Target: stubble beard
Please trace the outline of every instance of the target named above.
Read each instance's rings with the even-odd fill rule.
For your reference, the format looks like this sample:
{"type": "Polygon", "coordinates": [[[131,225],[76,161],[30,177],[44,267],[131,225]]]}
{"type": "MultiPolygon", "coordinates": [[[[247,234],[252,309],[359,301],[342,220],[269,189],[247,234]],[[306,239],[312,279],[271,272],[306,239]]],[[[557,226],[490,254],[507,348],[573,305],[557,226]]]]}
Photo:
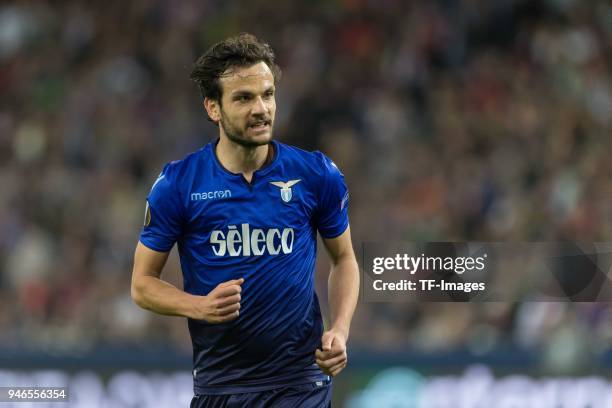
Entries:
{"type": "Polygon", "coordinates": [[[254,148],[270,144],[271,140],[272,140],[273,122],[270,123],[270,130],[269,135],[267,139],[262,141],[251,140],[245,136],[245,131],[237,128],[229,121],[223,111],[221,109],[221,115],[220,126],[222,126],[225,134],[230,141],[243,147],[248,148],[254,148]]]}

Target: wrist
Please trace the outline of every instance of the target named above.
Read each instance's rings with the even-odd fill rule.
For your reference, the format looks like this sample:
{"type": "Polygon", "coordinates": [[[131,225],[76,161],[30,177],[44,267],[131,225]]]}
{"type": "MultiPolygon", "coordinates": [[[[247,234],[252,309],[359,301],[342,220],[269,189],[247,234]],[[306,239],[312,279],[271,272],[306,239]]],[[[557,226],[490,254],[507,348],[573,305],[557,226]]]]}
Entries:
{"type": "Polygon", "coordinates": [[[345,325],[339,324],[333,324],[330,329],[330,331],[333,331],[339,334],[343,337],[345,341],[348,339],[349,333],[349,327],[345,325]]]}
{"type": "Polygon", "coordinates": [[[185,317],[195,320],[202,320],[204,314],[203,307],[206,301],[206,296],[200,296],[188,294],[188,296],[186,304],[185,317]]]}

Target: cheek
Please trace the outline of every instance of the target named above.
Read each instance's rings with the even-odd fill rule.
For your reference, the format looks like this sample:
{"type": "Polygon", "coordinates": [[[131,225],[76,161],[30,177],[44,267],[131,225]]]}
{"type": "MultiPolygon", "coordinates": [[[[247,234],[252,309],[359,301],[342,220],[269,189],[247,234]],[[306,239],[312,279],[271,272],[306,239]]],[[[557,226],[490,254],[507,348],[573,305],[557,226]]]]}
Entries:
{"type": "Polygon", "coordinates": [[[229,122],[233,123],[235,125],[239,125],[243,123],[245,121],[243,112],[239,109],[233,109],[225,112],[225,116],[229,122]]]}
{"type": "Polygon", "coordinates": [[[233,119],[233,125],[239,128],[246,128],[247,126],[248,121],[249,117],[248,113],[245,113],[241,112],[241,113],[234,116],[233,119]]]}

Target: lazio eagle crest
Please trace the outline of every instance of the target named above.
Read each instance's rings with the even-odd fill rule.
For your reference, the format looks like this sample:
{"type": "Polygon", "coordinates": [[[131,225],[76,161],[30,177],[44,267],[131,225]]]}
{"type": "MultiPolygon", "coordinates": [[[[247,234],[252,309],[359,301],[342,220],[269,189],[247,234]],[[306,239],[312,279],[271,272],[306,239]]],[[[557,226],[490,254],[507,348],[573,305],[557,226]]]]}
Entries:
{"type": "Polygon", "coordinates": [[[284,202],[289,202],[292,198],[292,191],[291,187],[301,181],[301,179],[293,179],[295,180],[290,180],[286,182],[276,181],[270,182],[270,184],[280,188],[280,192],[281,198],[284,202]]]}

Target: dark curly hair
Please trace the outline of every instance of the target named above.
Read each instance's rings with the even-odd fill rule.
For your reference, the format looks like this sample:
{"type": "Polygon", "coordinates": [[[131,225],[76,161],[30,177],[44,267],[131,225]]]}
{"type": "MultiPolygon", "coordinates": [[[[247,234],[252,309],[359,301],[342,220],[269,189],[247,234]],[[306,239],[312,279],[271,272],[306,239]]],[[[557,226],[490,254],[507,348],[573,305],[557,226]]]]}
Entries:
{"type": "Polygon", "coordinates": [[[242,33],[236,36],[228,38],[214,45],[196,60],[190,78],[197,83],[204,98],[208,97],[221,103],[222,90],[219,81],[220,77],[230,68],[235,67],[247,67],[260,62],[266,63],[272,72],[276,83],[280,79],[281,71],[275,61],[275,55],[270,45],[257,39],[254,35],[246,33],[242,33]]]}

